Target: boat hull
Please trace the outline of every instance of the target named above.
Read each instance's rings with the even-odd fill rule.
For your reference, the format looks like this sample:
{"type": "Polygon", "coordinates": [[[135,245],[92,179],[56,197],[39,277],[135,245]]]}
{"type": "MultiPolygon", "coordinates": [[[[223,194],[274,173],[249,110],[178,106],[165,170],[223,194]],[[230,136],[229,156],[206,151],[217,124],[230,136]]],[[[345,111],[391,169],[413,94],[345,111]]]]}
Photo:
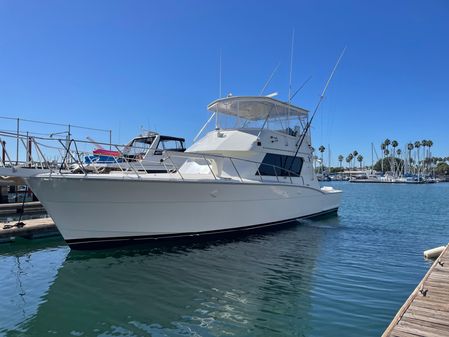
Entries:
{"type": "Polygon", "coordinates": [[[26,180],[53,219],[66,242],[73,248],[86,249],[153,239],[162,240],[203,235],[218,235],[229,232],[254,230],[286,223],[292,220],[336,211],[339,205],[341,192],[327,192],[298,185],[212,181],[193,181],[137,179],[108,179],[85,177],[60,177],[31,177],[26,180]]]}

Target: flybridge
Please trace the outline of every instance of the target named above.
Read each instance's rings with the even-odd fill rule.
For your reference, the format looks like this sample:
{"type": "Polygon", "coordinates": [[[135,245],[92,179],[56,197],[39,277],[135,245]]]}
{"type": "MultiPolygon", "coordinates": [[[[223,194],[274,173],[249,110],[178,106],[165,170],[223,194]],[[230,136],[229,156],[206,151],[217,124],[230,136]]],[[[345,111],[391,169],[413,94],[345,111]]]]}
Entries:
{"type": "Polygon", "coordinates": [[[307,117],[308,113],[308,110],[280,101],[270,97],[252,96],[236,96],[216,100],[208,105],[208,110],[215,113],[220,113],[241,118],[251,121],[257,121],[269,119],[280,119],[292,117],[307,117]]]}

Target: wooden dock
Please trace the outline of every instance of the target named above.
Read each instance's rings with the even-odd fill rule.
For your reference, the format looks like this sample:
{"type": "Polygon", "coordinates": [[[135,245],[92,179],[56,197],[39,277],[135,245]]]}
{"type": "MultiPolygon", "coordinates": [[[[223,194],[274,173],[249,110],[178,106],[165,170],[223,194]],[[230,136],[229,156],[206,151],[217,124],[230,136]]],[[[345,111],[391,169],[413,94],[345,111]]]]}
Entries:
{"type": "Polygon", "coordinates": [[[393,320],[383,334],[382,337],[392,336],[403,337],[414,337],[418,336],[439,337],[449,336],[449,244],[444,250],[431,267],[424,277],[395,316],[393,320]]]}
{"type": "Polygon", "coordinates": [[[17,221],[6,223],[0,223],[0,243],[12,242],[19,237],[29,239],[40,238],[45,237],[56,236],[60,235],[60,234],[51,218],[41,218],[37,219],[24,220],[22,222],[26,225],[22,227],[13,226],[15,227],[8,228],[8,226],[15,225],[17,221]]]}
{"type": "MultiPolygon", "coordinates": [[[[0,215],[9,215],[20,214],[22,208],[22,204],[21,202],[19,203],[8,203],[0,204],[0,215]]],[[[32,213],[41,212],[45,211],[45,210],[42,205],[39,201],[36,201],[32,202],[25,202],[24,207],[24,213],[32,213]]]]}

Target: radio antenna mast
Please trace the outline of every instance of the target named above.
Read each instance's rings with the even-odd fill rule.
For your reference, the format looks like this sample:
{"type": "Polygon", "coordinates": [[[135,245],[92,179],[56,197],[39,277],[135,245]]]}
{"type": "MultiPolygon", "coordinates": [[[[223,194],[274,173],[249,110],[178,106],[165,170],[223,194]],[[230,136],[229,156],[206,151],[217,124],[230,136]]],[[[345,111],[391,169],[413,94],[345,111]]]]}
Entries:
{"type": "Polygon", "coordinates": [[[223,97],[222,96],[222,51],[220,48],[219,59],[219,98],[223,97]]]}
{"type": "MultiPolygon", "coordinates": [[[[294,41],[295,31],[293,28],[292,35],[291,45],[290,64],[289,82],[288,97],[288,103],[290,106],[291,100],[291,92],[292,72],[293,61],[294,41]]],[[[287,128],[291,127],[290,126],[290,108],[288,109],[287,120],[287,128]]]]}
{"type": "Polygon", "coordinates": [[[288,102],[289,103],[290,103],[291,91],[292,73],[293,59],[294,45],[294,41],[295,31],[293,28],[292,34],[291,47],[290,64],[289,81],[288,102]]]}
{"type": "MultiPolygon", "coordinates": [[[[219,56],[219,98],[223,97],[222,96],[222,50],[220,47],[219,56]]],[[[215,112],[215,129],[218,129],[219,120],[218,119],[218,112],[219,111],[215,112]]]]}

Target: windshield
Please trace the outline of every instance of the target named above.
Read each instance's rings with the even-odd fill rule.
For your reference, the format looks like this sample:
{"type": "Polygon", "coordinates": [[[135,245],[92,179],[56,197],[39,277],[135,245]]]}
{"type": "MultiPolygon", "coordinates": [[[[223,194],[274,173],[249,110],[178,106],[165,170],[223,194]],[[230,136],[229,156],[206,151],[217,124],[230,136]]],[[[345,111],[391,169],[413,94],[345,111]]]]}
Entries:
{"type": "Polygon", "coordinates": [[[153,137],[149,137],[137,138],[133,139],[131,143],[129,145],[129,149],[127,152],[128,155],[130,155],[145,154],[151,146],[155,138],[154,135],[153,137]]]}

